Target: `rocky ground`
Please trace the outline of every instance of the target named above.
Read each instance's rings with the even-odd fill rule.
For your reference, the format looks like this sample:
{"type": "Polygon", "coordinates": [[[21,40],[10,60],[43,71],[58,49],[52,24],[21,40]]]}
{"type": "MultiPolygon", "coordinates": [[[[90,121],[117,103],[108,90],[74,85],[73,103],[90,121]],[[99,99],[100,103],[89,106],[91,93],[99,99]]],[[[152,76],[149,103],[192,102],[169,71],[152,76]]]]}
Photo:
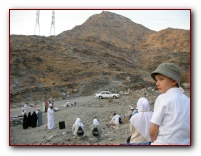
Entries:
{"type": "MultiPolygon", "coordinates": [[[[59,110],[55,112],[55,128],[49,132],[46,127],[47,119],[47,113],[43,111],[43,125],[39,127],[33,128],[23,129],[22,124],[19,124],[15,121],[10,122],[10,145],[67,145],[117,145],[125,142],[129,135],[129,123],[128,119],[129,113],[129,107],[130,105],[135,107],[138,99],[139,98],[146,95],[150,103],[152,111],[154,106],[154,101],[158,95],[157,91],[151,89],[149,90],[143,90],[133,91],[128,95],[123,95],[118,99],[99,99],[93,96],[80,97],[71,99],[67,99],[71,103],[77,102],[77,106],[63,107],[66,102],[66,100],[55,100],[54,104],[59,110]],[[85,135],[83,140],[76,140],[73,136],[71,129],[73,124],[78,116],[80,117],[84,125],[85,135]],[[89,126],[91,125],[94,118],[97,118],[102,126],[103,132],[102,136],[99,140],[95,138],[91,138],[88,134],[89,134],[89,126]],[[111,117],[114,111],[124,117],[123,124],[120,125],[119,129],[107,126],[107,124],[111,117]],[[66,129],[59,129],[59,121],[65,121],[66,129]]],[[[10,117],[11,121],[14,116],[18,116],[22,111],[22,103],[18,103],[16,108],[10,107],[10,117]]],[[[37,110],[36,106],[26,108],[26,112],[37,110]]],[[[190,97],[190,90],[185,90],[186,95],[190,97]]],[[[27,104],[30,106],[32,104],[27,104]]]]}

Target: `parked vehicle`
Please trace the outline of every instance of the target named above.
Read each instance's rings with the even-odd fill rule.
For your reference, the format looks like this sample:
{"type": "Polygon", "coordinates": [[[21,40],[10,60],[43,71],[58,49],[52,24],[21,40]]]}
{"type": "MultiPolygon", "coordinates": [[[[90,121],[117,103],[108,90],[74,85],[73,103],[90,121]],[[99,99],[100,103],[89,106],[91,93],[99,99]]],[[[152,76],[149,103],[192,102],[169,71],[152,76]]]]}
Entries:
{"type": "Polygon", "coordinates": [[[118,98],[121,96],[118,94],[114,94],[108,91],[102,91],[101,93],[97,94],[95,94],[95,96],[101,99],[106,98],[118,98]]]}

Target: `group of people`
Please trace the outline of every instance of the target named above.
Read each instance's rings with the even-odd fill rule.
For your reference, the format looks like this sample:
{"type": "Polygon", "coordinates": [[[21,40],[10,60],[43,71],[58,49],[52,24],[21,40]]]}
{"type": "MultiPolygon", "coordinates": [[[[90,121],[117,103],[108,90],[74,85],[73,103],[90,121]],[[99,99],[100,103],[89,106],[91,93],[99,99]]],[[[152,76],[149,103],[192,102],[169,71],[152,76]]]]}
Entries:
{"type": "Polygon", "coordinates": [[[63,104],[63,107],[76,106],[78,104],[76,102],[72,103],[71,103],[67,101],[66,102],[64,106],[63,104]]]}
{"type": "Polygon", "coordinates": [[[41,113],[40,109],[38,109],[37,114],[34,110],[32,114],[30,111],[27,115],[26,111],[23,110],[22,114],[23,118],[23,129],[28,129],[28,127],[30,127],[34,128],[38,126],[41,126],[42,124],[42,111],[41,113]]]}
{"type": "MultiPolygon", "coordinates": [[[[84,128],[84,124],[82,123],[80,118],[77,118],[75,122],[72,127],[72,131],[75,138],[79,140],[81,140],[84,136],[85,132],[84,128]]],[[[98,139],[100,139],[102,133],[102,129],[100,124],[98,120],[96,118],[92,120],[94,121],[93,122],[90,126],[90,130],[89,135],[90,137],[94,137],[98,139]]]]}
{"type": "MultiPolygon", "coordinates": [[[[130,135],[126,142],[130,145],[140,144],[143,145],[190,145],[190,98],[185,95],[183,90],[180,85],[181,73],[179,69],[175,64],[171,63],[162,63],[151,73],[151,77],[156,81],[156,86],[160,94],[155,101],[153,113],[150,109],[149,103],[147,99],[143,97],[138,100],[136,109],[131,107],[132,112],[129,118],[130,122],[130,135]]],[[[75,137],[79,139],[84,136],[83,124],[80,118],[77,118],[72,128],[72,131],[75,137]]],[[[54,112],[53,105],[51,102],[47,110],[48,130],[54,129],[54,112]]],[[[31,125],[32,127],[36,126],[37,119],[39,119],[34,111],[31,116],[33,118],[29,121],[29,114],[26,118],[26,112],[23,122],[23,129],[29,128],[27,126],[31,125]]],[[[93,125],[92,123],[90,135],[100,137],[102,132],[100,125],[97,119],[93,119],[93,125]],[[98,130],[99,134],[97,135],[94,134],[94,129],[98,130]]],[[[120,124],[120,115],[115,113],[110,123],[118,126],[120,124]]],[[[39,126],[39,120],[38,123],[39,126]]]]}
{"type": "MultiPolygon", "coordinates": [[[[36,127],[40,127],[43,124],[42,119],[42,112],[39,107],[38,110],[39,111],[33,111],[33,113],[29,112],[28,115],[24,109],[23,110],[21,114],[21,115],[23,118],[23,129],[27,129],[28,127],[32,127],[32,128],[36,127]]],[[[50,130],[54,128],[54,111],[57,111],[55,110],[54,109],[52,101],[51,103],[50,101],[49,106],[47,109],[47,126],[48,130],[50,130]]]]}
{"type": "Polygon", "coordinates": [[[138,112],[130,117],[130,130],[131,134],[127,141],[130,145],[175,145],[190,145],[190,98],[185,95],[183,90],[180,86],[181,73],[179,69],[175,64],[171,63],[162,63],[151,73],[151,77],[156,81],[156,86],[160,94],[155,101],[154,109],[153,113],[150,109],[148,100],[144,97],[139,99],[137,103],[138,112]]]}
{"type": "MultiPolygon", "coordinates": [[[[45,109],[45,112],[47,112],[50,105],[54,106],[54,101],[52,100],[50,101],[46,101],[44,105],[45,109]]],[[[54,111],[58,111],[59,109],[55,107],[53,107],[54,111]]]]}
{"type": "MultiPolygon", "coordinates": [[[[72,133],[74,134],[75,138],[80,139],[82,139],[84,135],[85,130],[84,130],[83,126],[84,127],[83,123],[82,123],[80,118],[77,118],[75,122],[72,127],[72,133]]],[[[50,102],[49,107],[47,110],[47,126],[48,130],[52,130],[53,129],[55,125],[54,120],[54,113],[53,104],[51,103],[50,102]]],[[[93,136],[97,138],[101,138],[100,137],[102,133],[102,130],[100,125],[97,119],[95,119],[94,118],[93,123],[90,127],[91,127],[91,131],[90,136],[93,136]]]]}

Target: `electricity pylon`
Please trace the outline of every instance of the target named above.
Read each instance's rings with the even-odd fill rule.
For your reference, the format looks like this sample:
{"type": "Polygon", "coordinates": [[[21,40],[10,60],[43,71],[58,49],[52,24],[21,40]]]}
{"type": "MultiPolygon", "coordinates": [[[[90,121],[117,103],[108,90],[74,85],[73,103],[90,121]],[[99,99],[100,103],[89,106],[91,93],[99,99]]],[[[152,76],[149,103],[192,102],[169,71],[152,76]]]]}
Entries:
{"type": "Polygon", "coordinates": [[[50,31],[50,36],[51,34],[52,28],[54,28],[54,36],[55,34],[55,11],[52,11],[52,19],[50,31]]]}
{"type": "Polygon", "coordinates": [[[40,35],[40,27],[39,20],[40,14],[40,10],[37,10],[36,15],[36,22],[35,26],[34,35],[36,35],[36,32],[38,26],[38,32],[39,34],[37,35],[40,35]]]}

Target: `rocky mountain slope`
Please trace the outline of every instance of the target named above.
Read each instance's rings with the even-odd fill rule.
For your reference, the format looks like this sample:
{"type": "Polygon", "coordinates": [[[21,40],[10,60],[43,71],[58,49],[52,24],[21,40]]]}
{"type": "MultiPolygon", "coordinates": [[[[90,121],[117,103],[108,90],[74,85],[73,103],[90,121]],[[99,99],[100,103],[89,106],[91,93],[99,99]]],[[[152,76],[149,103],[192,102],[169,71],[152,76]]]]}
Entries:
{"type": "Polygon", "coordinates": [[[81,25],[75,27],[71,30],[66,31],[56,36],[45,37],[41,36],[33,36],[11,35],[10,38],[10,102],[14,102],[43,100],[49,98],[65,98],[70,96],[91,95],[101,90],[110,90],[116,92],[125,91],[129,88],[133,90],[146,87],[153,86],[155,82],[150,78],[150,73],[159,63],[167,61],[175,63],[181,68],[183,75],[182,82],[190,82],[190,63],[191,59],[190,46],[190,31],[170,28],[156,32],[136,23],[125,17],[109,12],[104,11],[100,14],[97,14],[90,17],[81,25]]]}

